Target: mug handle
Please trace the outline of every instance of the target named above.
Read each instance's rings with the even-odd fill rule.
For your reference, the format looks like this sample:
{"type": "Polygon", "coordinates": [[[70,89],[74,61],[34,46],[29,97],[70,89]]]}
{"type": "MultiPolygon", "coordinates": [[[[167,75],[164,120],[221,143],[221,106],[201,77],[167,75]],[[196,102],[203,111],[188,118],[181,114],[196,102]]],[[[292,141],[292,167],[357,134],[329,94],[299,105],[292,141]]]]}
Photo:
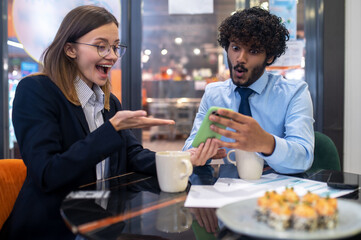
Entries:
{"type": "Polygon", "coordinates": [[[188,177],[192,174],[193,170],[193,167],[189,159],[182,159],[182,165],[183,163],[186,167],[186,172],[181,174],[180,177],[182,179],[186,177],[188,177]]]}
{"type": "Polygon", "coordinates": [[[230,150],[227,154],[227,160],[233,164],[236,165],[236,161],[230,159],[229,156],[231,153],[237,151],[234,149],[232,150],[230,150]]]}
{"type": "Polygon", "coordinates": [[[193,220],[192,214],[190,213],[188,209],[186,209],[183,207],[181,207],[181,211],[182,213],[185,217],[185,222],[180,223],[182,224],[182,227],[187,228],[190,226],[193,220]]]}

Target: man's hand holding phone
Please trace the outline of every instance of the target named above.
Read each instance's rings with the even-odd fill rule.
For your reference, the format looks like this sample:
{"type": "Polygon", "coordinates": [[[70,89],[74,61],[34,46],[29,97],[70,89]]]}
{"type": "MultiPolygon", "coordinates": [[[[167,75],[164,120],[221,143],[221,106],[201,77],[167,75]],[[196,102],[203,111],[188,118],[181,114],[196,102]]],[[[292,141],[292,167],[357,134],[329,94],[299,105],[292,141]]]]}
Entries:
{"type": "Polygon", "coordinates": [[[195,137],[192,143],[193,148],[194,147],[198,147],[201,143],[205,143],[207,139],[211,139],[215,138],[220,139],[222,135],[218,133],[211,130],[210,127],[211,125],[215,125],[220,128],[224,129],[227,127],[223,125],[215,122],[214,122],[209,119],[210,115],[216,115],[219,117],[221,117],[217,111],[220,109],[225,109],[231,111],[233,110],[219,107],[214,107],[214,106],[210,108],[209,108],[195,137]]]}
{"type": "Polygon", "coordinates": [[[223,109],[218,109],[217,113],[222,116],[218,116],[213,114],[209,117],[210,121],[215,123],[210,126],[211,130],[222,136],[236,140],[233,142],[227,142],[216,139],[220,146],[235,149],[239,149],[252,152],[260,152],[266,155],[270,155],[273,153],[275,146],[275,141],[273,136],[264,130],[254,118],[236,112],[223,109]],[[226,127],[230,128],[236,131],[230,131],[224,128],[226,127]],[[219,125],[224,126],[219,128],[219,125]]]}
{"type": "Polygon", "coordinates": [[[221,128],[225,128],[225,126],[209,121],[209,116],[212,114],[220,115],[216,112],[221,107],[211,107],[207,112],[205,117],[193,141],[192,145],[194,148],[188,150],[191,154],[191,161],[194,166],[200,166],[205,165],[206,161],[211,158],[217,159],[226,157],[226,153],[225,149],[219,149],[220,145],[215,141],[216,138],[220,139],[221,135],[214,132],[209,128],[213,124],[217,124],[221,128]]]}

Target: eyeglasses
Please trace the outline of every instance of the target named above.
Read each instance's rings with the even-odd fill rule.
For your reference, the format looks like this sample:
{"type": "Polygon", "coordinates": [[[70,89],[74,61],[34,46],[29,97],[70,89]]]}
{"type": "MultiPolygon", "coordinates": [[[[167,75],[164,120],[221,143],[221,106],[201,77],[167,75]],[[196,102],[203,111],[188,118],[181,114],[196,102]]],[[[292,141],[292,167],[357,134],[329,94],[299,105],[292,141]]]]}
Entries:
{"type": "Polygon", "coordinates": [[[75,42],[73,42],[73,43],[86,45],[96,47],[97,49],[97,51],[100,57],[105,57],[111,53],[111,47],[116,56],[120,58],[125,54],[127,47],[127,46],[120,44],[115,45],[111,45],[107,42],[103,42],[98,45],[85,43],[75,42]]]}

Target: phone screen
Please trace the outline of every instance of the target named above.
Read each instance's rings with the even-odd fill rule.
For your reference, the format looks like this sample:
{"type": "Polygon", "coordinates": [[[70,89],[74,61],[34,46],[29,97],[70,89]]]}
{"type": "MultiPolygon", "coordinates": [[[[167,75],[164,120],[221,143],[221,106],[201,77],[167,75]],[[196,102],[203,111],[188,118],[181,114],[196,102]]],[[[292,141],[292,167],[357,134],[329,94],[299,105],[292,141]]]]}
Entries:
{"type": "Polygon", "coordinates": [[[329,177],[328,181],[327,182],[328,186],[335,188],[344,189],[357,189],[359,186],[359,175],[350,173],[338,172],[332,172],[329,177]]]}

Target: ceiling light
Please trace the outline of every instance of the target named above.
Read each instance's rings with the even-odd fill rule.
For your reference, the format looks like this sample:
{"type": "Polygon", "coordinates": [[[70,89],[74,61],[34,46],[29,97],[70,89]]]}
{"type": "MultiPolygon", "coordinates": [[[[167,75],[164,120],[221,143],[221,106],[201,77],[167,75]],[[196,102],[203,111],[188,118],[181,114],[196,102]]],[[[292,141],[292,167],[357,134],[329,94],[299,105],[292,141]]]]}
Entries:
{"type": "Polygon", "coordinates": [[[148,62],[150,58],[149,55],[143,55],[142,57],[142,61],[143,63],[147,63],[148,62]]]}
{"type": "Polygon", "coordinates": [[[176,37],[178,38],[174,38],[176,39],[174,40],[176,44],[180,45],[181,43],[182,45],[183,39],[179,37],[176,37]]]}
{"type": "Polygon", "coordinates": [[[162,49],[161,52],[162,55],[166,55],[168,53],[167,49],[162,49]]]}
{"type": "Polygon", "coordinates": [[[167,75],[171,76],[173,74],[173,70],[169,68],[169,69],[166,70],[167,75]]]}
{"type": "Polygon", "coordinates": [[[193,52],[195,55],[199,55],[201,52],[202,51],[198,48],[195,48],[193,51],[193,52]]]}

